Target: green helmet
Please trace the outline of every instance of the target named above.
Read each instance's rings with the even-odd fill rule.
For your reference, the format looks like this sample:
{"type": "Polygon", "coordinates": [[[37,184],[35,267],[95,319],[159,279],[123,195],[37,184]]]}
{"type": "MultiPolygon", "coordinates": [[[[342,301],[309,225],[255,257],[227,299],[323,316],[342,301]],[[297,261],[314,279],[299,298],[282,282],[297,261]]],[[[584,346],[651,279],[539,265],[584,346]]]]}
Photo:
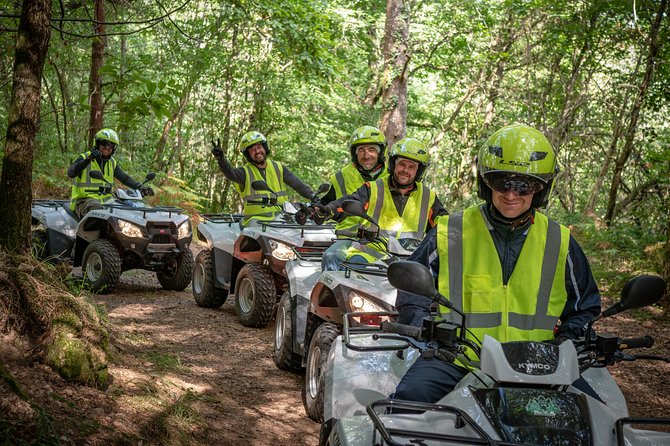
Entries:
{"type": "Polygon", "coordinates": [[[119,138],[116,132],[109,128],[105,128],[100,130],[95,134],[95,138],[96,144],[101,141],[111,142],[116,145],[120,144],[119,143],[119,138]]]}
{"type": "Polygon", "coordinates": [[[261,144],[264,148],[267,156],[271,153],[268,146],[266,137],[261,133],[257,131],[251,131],[244,134],[241,139],[239,145],[240,150],[245,157],[249,162],[253,162],[248,152],[248,149],[256,144],[261,144]]]}
{"type": "Polygon", "coordinates": [[[492,199],[491,188],[486,184],[485,177],[492,177],[497,173],[506,173],[517,174],[522,177],[528,177],[543,184],[543,188],[534,194],[532,206],[537,208],[546,206],[552,187],[554,179],[559,170],[554,149],[549,141],[540,131],[523,124],[516,124],[501,128],[488,138],[479,151],[477,159],[478,173],[478,196],[490,203],[492,199]]]}
{"type": "Polygon", "coordinates": [[[423,143],[417,139],[405,137],[397,141],[392,147],[389,154],[389,163],[388,170],[391,175],[393,175],[395,169],[395,165],[398,157],[409,159],[419,163],[419,168],[415,177],[414,181],[421,181],[423,174],[430,163],[430,157],[423,143]]]}
{"type": "Polygon", "coordinates": [[[360,169],[356,152],[358,146],[366,144],[371,144],[379,146],[379,154],[378,161],[380,164],[384,164],[385,151],[387,144],[385,136],[378,128],[371,126],[361,126],[353,132],[349,140],[349,146],[352,160],[360,169]]]}

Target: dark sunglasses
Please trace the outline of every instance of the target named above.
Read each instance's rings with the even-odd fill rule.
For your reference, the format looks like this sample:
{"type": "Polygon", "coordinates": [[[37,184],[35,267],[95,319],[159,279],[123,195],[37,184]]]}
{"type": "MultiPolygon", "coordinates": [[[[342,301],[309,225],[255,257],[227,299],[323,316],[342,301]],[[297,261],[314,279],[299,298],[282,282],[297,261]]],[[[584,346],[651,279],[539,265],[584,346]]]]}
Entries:
{"type": "Polygon", "coordinates": [[[101,141],[101,145],[107,147],[112,148],[112,149],[116,147],[116,144],[107,141],[103,141],[102,143],[101,141]]]}
{"type": "Polygon", "coordinates": [[[545,183],[538,179],[522,175],[503,173],[492,173],[483,175],[483,179],[486,185],[498,192],[503,194],[513,189],[519,196],[527,196],[539,192],[545,187],[545,183]]]}

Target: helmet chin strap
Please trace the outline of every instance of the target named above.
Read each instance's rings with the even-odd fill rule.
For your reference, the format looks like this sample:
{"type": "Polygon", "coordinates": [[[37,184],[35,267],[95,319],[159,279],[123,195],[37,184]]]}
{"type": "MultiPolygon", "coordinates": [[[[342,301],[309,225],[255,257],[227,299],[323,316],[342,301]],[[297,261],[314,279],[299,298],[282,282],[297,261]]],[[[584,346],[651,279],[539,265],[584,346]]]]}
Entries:
{"type": "Polygon", "coordinates": [[[513,230],[520,226],[524,225],[530,218],[532,221],[533,209],[532,207],[525,212],[518,216],[513,218],[509,218],[502,215],[492,203],[489,203],[491,216],[498,222],[504,224],[508,226],[513,230]]]}

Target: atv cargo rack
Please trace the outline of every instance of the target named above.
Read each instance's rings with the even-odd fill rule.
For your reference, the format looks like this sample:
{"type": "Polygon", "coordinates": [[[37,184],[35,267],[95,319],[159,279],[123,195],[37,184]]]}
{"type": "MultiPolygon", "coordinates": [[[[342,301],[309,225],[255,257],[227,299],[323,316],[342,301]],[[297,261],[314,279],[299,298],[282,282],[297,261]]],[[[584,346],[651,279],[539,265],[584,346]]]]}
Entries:
{"type": "Polygon", "coordinates": [[[261,225],[261,231],[264,232],[269,228],[284,229],[299,229],[301,238],[305,238],[305,232],[315,232],[320,231],[326,229],[334,229],[334,224],[312,225],[303,225],[295,223],[287,222],[262,222],[261,225]]]}
{"type": "Polygon", "coordinates": [[[205,220],[214,223],[227,223],[229,224],[238,223],[244,219],[244,215],[240,214],[224,213],[212,213],[208,214],[201,214],[201,217],[205,220]]]}
{"type": "Polygon", "coordinates": [[[184,212],[184,209],[176,207],[171,206],[151,207],[141,207],[131,206],[123,204],[104,204],[103,202],[103,207],[110,209],[110,213],[114,213],[114,209],[118,209],[122,210],[142,212],[145,219],[147,213],[165,212],[169,214],[168,217],[172,217],[172,213],[180,214],[184,212]]]}

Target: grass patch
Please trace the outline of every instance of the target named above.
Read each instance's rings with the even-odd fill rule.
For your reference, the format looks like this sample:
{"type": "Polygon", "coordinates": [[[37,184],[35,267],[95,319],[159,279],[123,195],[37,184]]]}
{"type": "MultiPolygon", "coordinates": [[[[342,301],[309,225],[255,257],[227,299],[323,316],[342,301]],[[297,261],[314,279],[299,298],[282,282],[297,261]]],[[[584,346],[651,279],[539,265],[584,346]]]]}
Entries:
{"type": "Polygon", "coordinates": [[[176,355],[165,353],[151,352],[153,353],[148,354],[147,359],[153,363],[155,371],[159,373],[178,372],[185,371],[186,367],[182,365],[180,357],[176,355]]]}

